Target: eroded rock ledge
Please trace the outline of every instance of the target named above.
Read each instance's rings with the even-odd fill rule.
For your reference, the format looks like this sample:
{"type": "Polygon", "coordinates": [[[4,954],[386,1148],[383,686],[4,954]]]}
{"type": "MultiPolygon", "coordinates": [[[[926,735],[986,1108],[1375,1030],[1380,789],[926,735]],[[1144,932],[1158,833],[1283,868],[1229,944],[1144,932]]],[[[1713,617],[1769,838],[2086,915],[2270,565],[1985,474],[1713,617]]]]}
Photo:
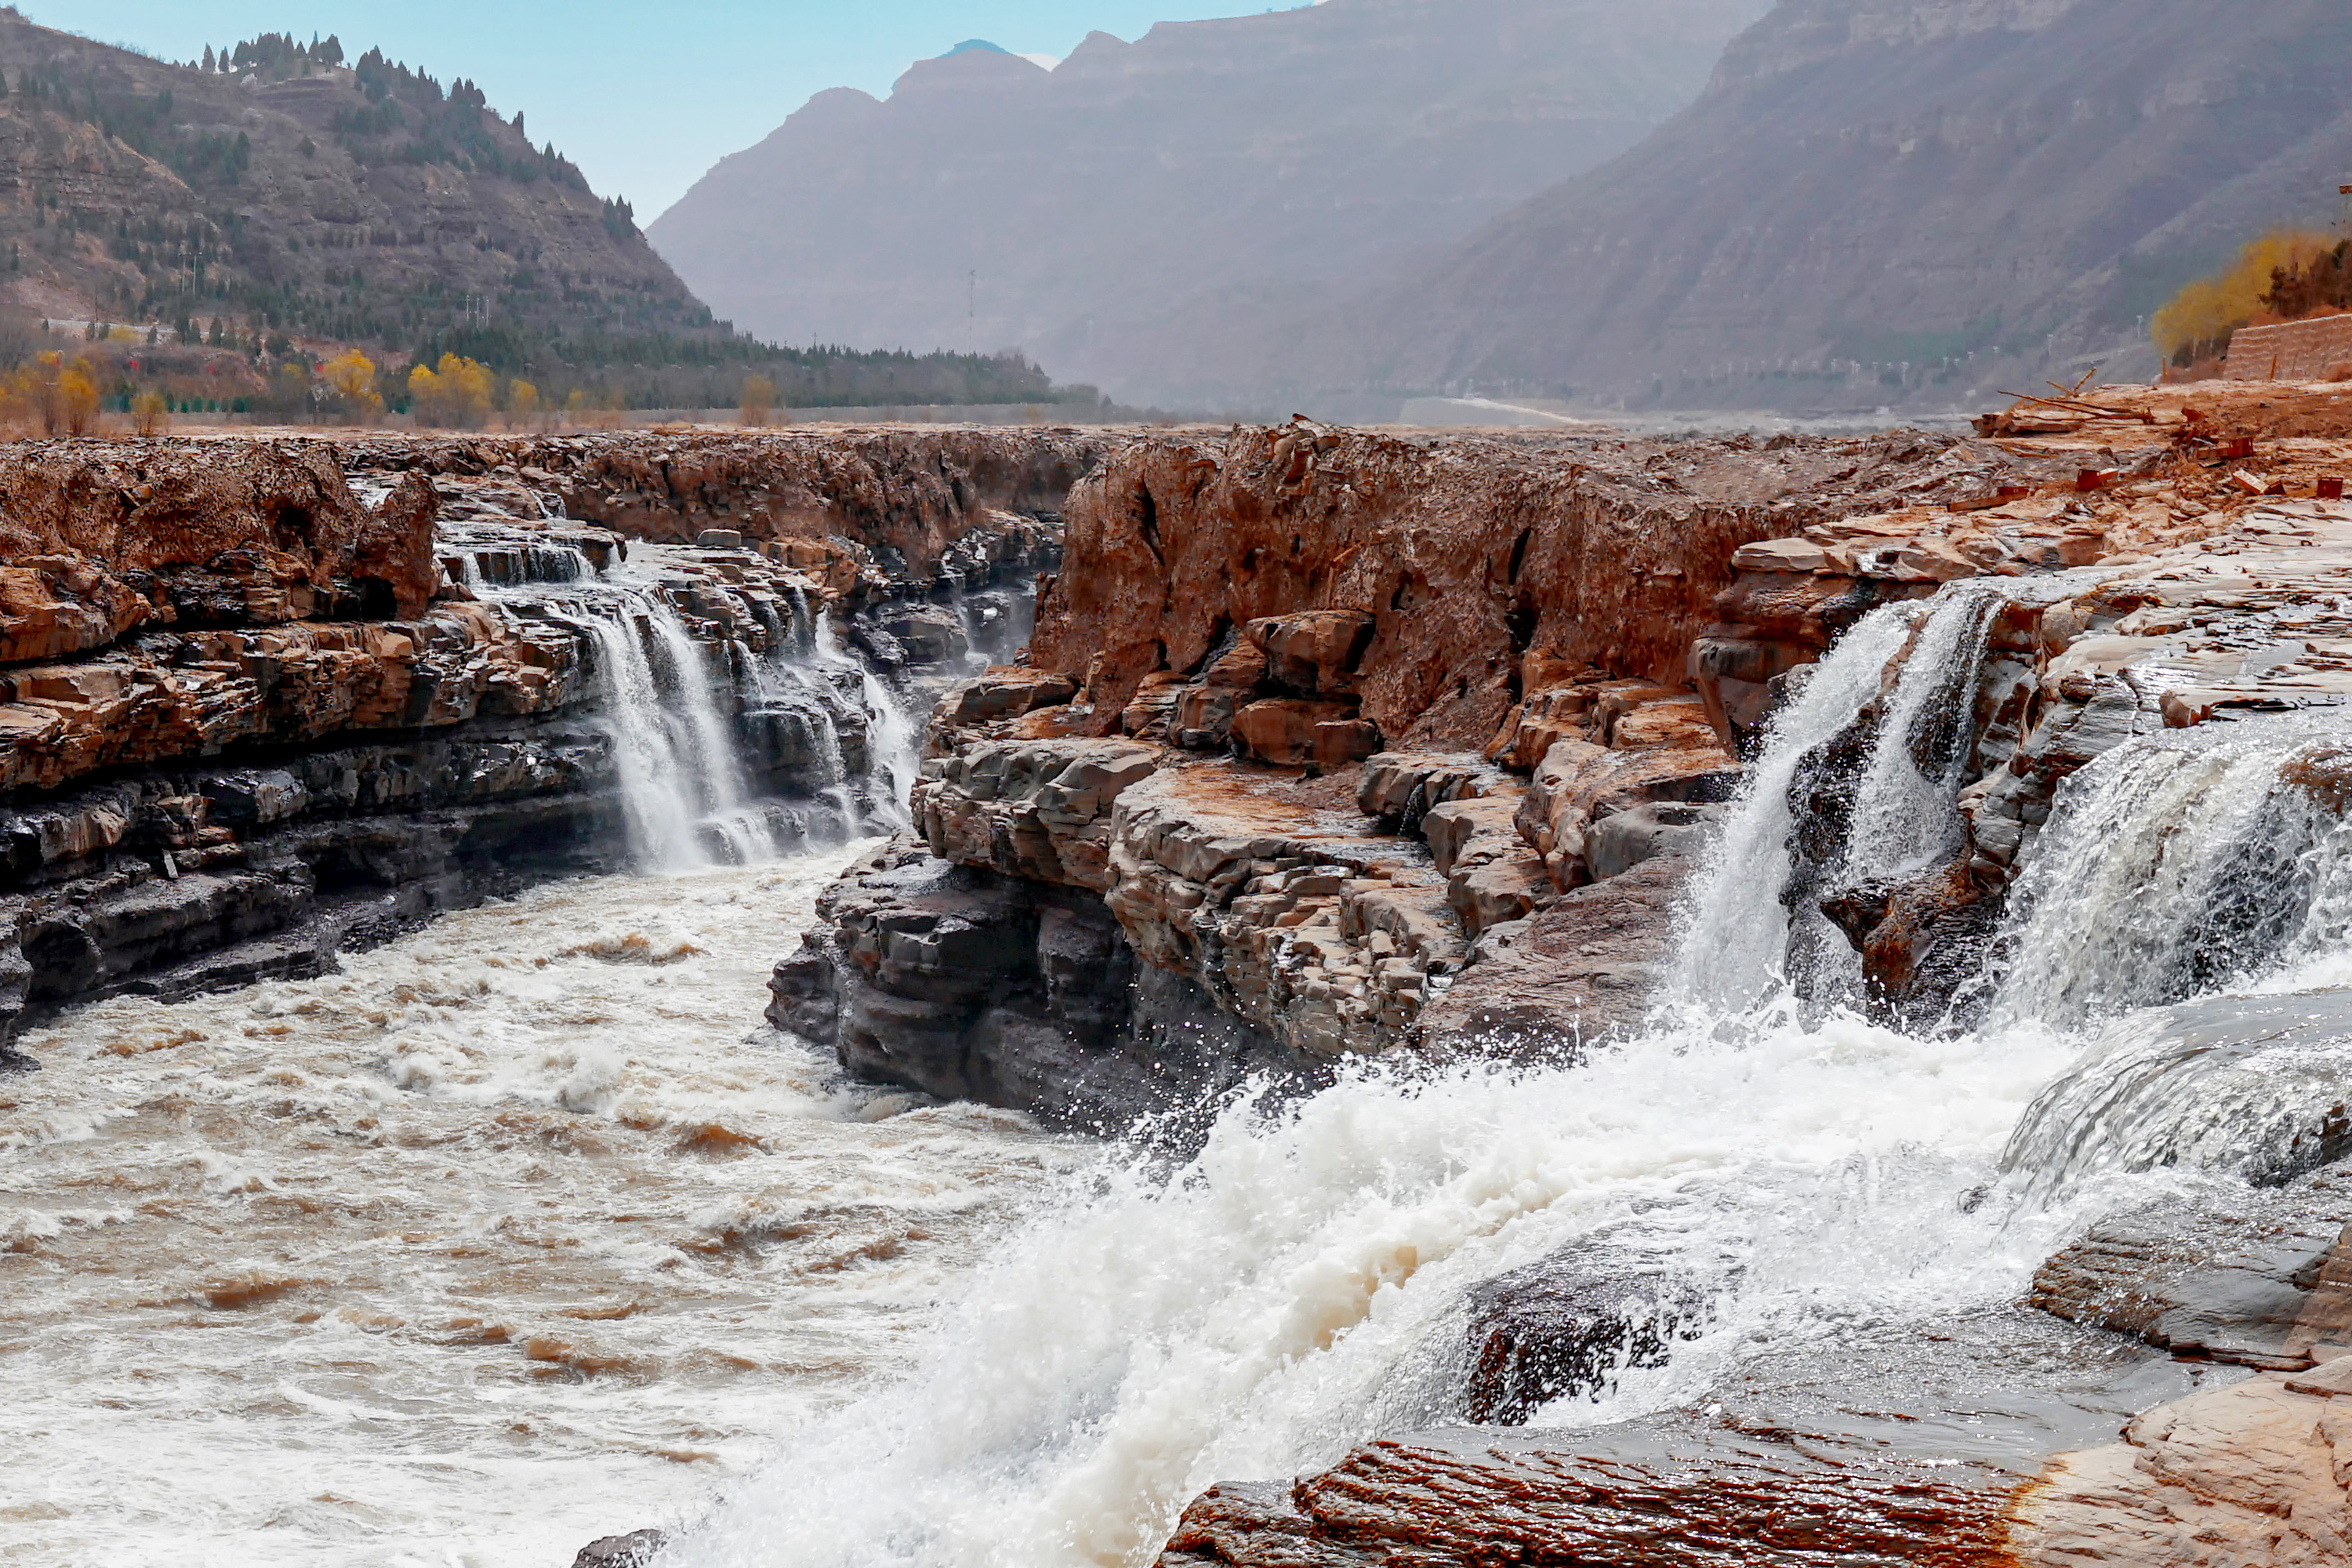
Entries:
{"type": "Polygon", "coordinates": [[[46,442],[0,450],[0,1041],[23,1011],[131,988],[173,996],[203,986],[319,971],[341,949],[534,876],[617,867],[626,856],[596,644],[566,584],[621,564],[675,614],[722,704],[746,771],[761,792],[807,799],[868,768],[863,708],[814,684],[799,699],[761,700],[744,668],[835,623],[872,668],[918,678],[966,655],[965,620],[930,596],[1026,582],[1057,560],[1060,493],[1113,437],[855,432],[834,436],[604,436],[581,438],[46,442]]]}
{"type": "Polygon", "coordinates": [[[992,1001],[918,982],[918,969],[875,957],[873,901],[887,897],[900,922],[929,918],[908,900],[907,863],[859,873],[834,907],[854,913],[779,971],[775,1017],[835,1044],[845,1060],[895,1081],[1108,1124],[1171,1108],[1160,1092],[1087,1101],[1104,1084],[1136,1080],[1082,1065],[1136,1047],[1102,1018],[1167,1037],[1163,1021],[1123,1009],[1118,986],[1181,987],[1186,1011],[1205,1005],[1228,1049],[1310,1080],[1345,1060],[1406,1051],[1570,1050],[1641,1016],[1687,856],[1740,769],[1682,671],[1744,544],[1792,525],[1909,494],[1957,494],[2012,458],[1944,437],[1902,435],[1864,442],[1581,443],[1549,449],[1479,440],[1409,441],[1299,424],[1286,428],[1133,442],[1076,488],[1065,510],[1065,569],[1047,584],[1030,657],[950,694],[933,717],[913,807],[943,926],[971,927],[973,884],[945,876],[950,866],[1009,880],[1059,909],[1106,911],[1097,994],[1057,1026],[1069,995],[1007,1034],[992,1001]],[[872,1025],[880,994],[922,1008],[931,1047],[893,1055],[872,1025]]]}
{"type": "MultiPolygon", "coordinates": [[[[880,1077],[1106,1124],[1167,1104],[1100,1064],[1150,1062],[1132,998],[1171,984],[1219,1022],[1221,1058],[1311,1075],[1362,1056],[1578,1051],[1645,1014],[1693,845],[1807,667],[1872,609],[1981,578],[1985,656],[1947,700],[1967,789],[1958,858],[1897,887],[1834,886],[1840,813],[1878,704],[1797,781],[1822,877],[1801,886],[1864,955],[1872,1005],[1916,1027],[1946,1023],[1999,956],[1987,941],[2064,779],[2133,735],[2343,700],[2352,511],[2312,490],[2352,462],[2344,408],[2315,395],[2264,423],[2252,408],[2191,416],[2162,392],[2108,427],[1982,443],[1897,434],[1866,442],[1423,442],[1293,426],[1138,443],[1078,486],[1029,659],[955,692],[933,719],[913,839],[835,894],[838,909],[877,909],[889,876],[892,912],[845,920],[779,974],[776,1014],[880,1077]],[[887,1005],[831,1006],[857,984],[902,999],[913,956],[882,957],[893,921],[971,944],[993,917],[958,899],[977,885],[1085,941],[1038,940],[1016,971],[1096,976],[1084,1005],[1028,1007],[1023,1035],[990,1024],[976,994],[953,1005],[954,1068],[886,1056],[887,1005]]],[[[2326,1562],[2344,1557],[2348,1467],[2335,1459],[2342,1194],[2318,1186],[2298,1220],[2158,1216],[2053,1258],[2032,1302],[1883,1353],[1899,1379],[1854,1405],[1855,1369],[1758,1371],[1722,1409],[1566,1436],[1508,1428],[1594,1368],[1657,1352],[1678,1332],[1672,1280],[1635,1300],[1612,1258],[1560,1257],[1474,1303],[1465,1428],[1387,1438],[1297,1482],[1219,1486],[1186,1512],[1168,1564],[2326,1562]],[[2010,1417],[1987,1415],[1987,1388],[2017,1394],[2010,1417]]],[[[2341,770],[2318,770],[2314,797],[2341,803],[2341,770]]],[[[1234,1078],[1186,1069],[1183,1092],[1234,1078]]]]}

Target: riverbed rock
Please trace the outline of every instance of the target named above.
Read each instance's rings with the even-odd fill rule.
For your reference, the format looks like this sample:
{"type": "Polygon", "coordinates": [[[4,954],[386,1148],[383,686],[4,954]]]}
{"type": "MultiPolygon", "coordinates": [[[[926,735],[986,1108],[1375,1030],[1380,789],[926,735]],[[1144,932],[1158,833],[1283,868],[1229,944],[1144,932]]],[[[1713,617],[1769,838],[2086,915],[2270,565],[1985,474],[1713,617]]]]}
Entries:
{"type": "Polygon", "coordinates": [[[2156,1205],[2105,1220],[2046,1261],[2036,1275],[2028,1300],[2040,1310],[2140,1339],[2174,1353],[2269,1370],[2300,1370],[2335,1345],[2352,1346],[2352,1181],[2340,1171],[2326,1171],[2281,1191],[2248,1190],[2229,1202],[2212,1197],[2156,1205]]]}
{"type": "Polygon", "coordinates": [[[1214,1006],[1175,973],[1140,972],[1124,933],[1098,899],[1075,889],[955,864],[931,855],[921,842],[905,837],[872,854],[819,900],[820,926],[776,969],[767,1016],[777,1028],[832,1047],[844,1067],[862,1077],[950,1098],[1024,1108],[1061,1124],[1109,1132],[1154,1117],[1175,1128],[1200,1126],[1226,1097],[1253,1079],[1300,1087],[1317,1080],[1312,1065],[1214,1006]]]}
{"type": "Polygon", "coordinates": [[[1155,748],[1120,738],[987,742],[926,761],[912,798],[916,824],[935,854],[946,859],[1052,884],[1107,891],[1112,885],[1110,849],[1113,809],[1124,792],[1154,773],[1160,763],[1155,748]]]}
{"type": "Polygon", "coordinates": [[[2015,1500],[2042,1475],[2048,1455],[2103,1440],[2147,1404],[2198,1394],[2204,1377],[2141,1352],[2110,1353],[2092,1337],[2011,1311],[1934,1324],[1862,1331],[1832,1354],[1767,1349],[1727,1380],[1706,1406],[1580,1430],[1461,1426],[1397,1435],[1361,1444],[1336,1465],[1286,1483],[1221,1484],[1195,1500],[1171,1535],[1161,1568],[1294,1568],[1297,1564],[1543,1563],[1648,1568],[1717,1568],[1727,1563],[1799,1568],[1850,1563],[2012,1568],[2015,1500]]]}
{"type": "Polygon", "coordinates": [[[625,1534],[602,1538],[583,1548],[575,1557],[572,1568],[651,1568],[668,1541],[667,1533],[657,1529],[646,1528],[625,1534]]]}

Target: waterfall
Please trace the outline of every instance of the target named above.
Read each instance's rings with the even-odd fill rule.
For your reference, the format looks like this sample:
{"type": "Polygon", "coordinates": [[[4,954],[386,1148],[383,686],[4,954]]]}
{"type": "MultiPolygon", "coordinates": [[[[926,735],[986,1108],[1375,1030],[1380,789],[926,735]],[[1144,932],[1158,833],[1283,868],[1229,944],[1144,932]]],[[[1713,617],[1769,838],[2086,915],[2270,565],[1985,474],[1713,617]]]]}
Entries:
{"type": "MultiPolygon", "coordinates": [[[[1781,901],[1790,876],[1790,843],[1797,824],[1789,798],[1801,763],[1854,722],[1855,715],[1878,695],[1887,666],[1909,637],[1915,605],[1885,606],[1869,615],[1811,673],[1796,698],[1769,721],[1763,753],[1749,773],[1686,904],[1682,936],[1665,994],[1673,1003],[1722,1016],[1738,1016],[1787,989],[1790,917],[1781,901]]],[[[1817,911],[1806,911],[1799,920],[1827,924],[1817,911]]]]}
{"type": "Polygon", "coordinates": [[[2053,1083],[2022,1121],[2004,1160],[2039,1193],[2069,1191],[2101,1173],[2187,1166],[2233,1172],[2252,1180],[2280,1182],[2352,1151],[2352,823],[2343,815],[2352,784],[2352,750],[2340,726],[2297,716],[2248,720],[2221,733],[2192,731],[2143,737],[2095,762],[2063,784],[2036,858],[2014,894],[2007,967],[1994,1005],[2005,1019],[2078,1026],[2111,1019],[2082,1060],[2053,1083]]]}
{"type": "Polygon", "coordinates": [[[1990,626],[2002,598],[1985,585],[1964,583],[1927,602],[1884,605],[1864,619],[1813,671],[1799,696],[1767,725],[1764,751],[1744,784],[1706,870],[1685,901],[1683,934],[1664,995],[1671,1004],[1736,1016],[1786,991],[1812,1007],[1858,1005],[1863,992],[1858,954],[1819,909],[1824,892],[1903,878],[1938,865],[1959,847],[1962,826],[1956,805],[1975,743],[1974,699],[1990,626]]]}
{"type": "Polygon", "coordinates": [[[887,823],[896,830],[911,825],[910,795],[919,767],[920,729],[896,695],[873,671],[861,668],[862,688],[871,723],[869,747],[877,773],[887,781],[887,800],[882,813],[887,823]]]}
{"type": "Polygon", "coordinates": [[[2352,778],[2352,754],[2341,728],[2292,717],[2144,737],[2102,757],[2063,783],[2032,861],[2012,895],[2011,962],[1995,1004],[2009,1016],[2067,1025],[2222,989],[2243,988],[2341,952],[2352,931],[2352,828],[2342,814],[2352,778]]]}
{"type": "MultiPolygon", "coordinates": [[[[734,735],[726,718],[719,710],[704,658],[674,610],[650,617],[649,623],[675,673],[674,689],[678,694],[689,745],[680,759],[698,781],[703,816],[724,843],[730,862],[748,865],[775,854],[772,826],[762,811],[745,809],[746,785],[734,735]]],[[[720,644],[715,651],[730,657],[736,651],[732,644],[720,644]]]]}
{"type": "Polygon", "coordinates": [[[693,870],[721,863],[753,864],[774,858],[790,834],[773,808],[751,798],[732,716],[721,694],[731,689],[733,667],[745,651],[730,642],[714,649],[728,674],[719,676],[659,582],[622,570],[602,576],[583,552],[572,546],[534,544],[513,553],[522,579],[520,583],[488,583],[471,549],[458,554],[478,597],[519,615],[546,616],[578,629],[592,644],[603,702],[600,718],[612,740],[614,762],[632,854],[644,869],[666,872],[693,870]]]}
{"type": "Polygon", "coordinates": [[[578,624],[593,641],[605,689],[604,721],[612,738],[615,767],[633,852],[649,870],[681,870],[706,864],[696,828],[698,815],[689,794],[690,775],[675,742],[654,670],[630,606],[585,606],[578,624]]]}
{"type": "MultiPolygon", "coordinates": [[[[803,632],[779,642],[765,658],[751,662],[751,669],[757,700],[761,706],[791,714],[805,729],[814,745],[822,776],[819,791],[834,812],[840,837],[853,837],[861,829],[862,818],[834,708],[844,700],[835,680],[851,664],[845,657],[841,668],[829,668],[814,658],[814,638],[803,632]]],[[[806,626],[805,621],[795,619],[795,627],[806,626]]]]}
{"type": "Polygon", "coordinates": [[[1458,1419],[1465,1295],[1482,1281],[1551,1257],[1625,1252],[1708,1305],[1706,1328],[1655,1367],[1625,1368],[1613,1387],[1538,1411],[1538,1426],[1583,1428],[1705,1404],[1773,1352],[1997,1312],[2017,1301],[2042,1259],[2101,1215],[2189,1178],[2279,1180],[2352,1150],[2352,847],[2340,816],[2352,789],[2352,753],[2315,720],[2140,739],[2064,785],[2007,914],[1999,1005],[1972,1031],[1910,1036],[1864,1016],[1852,946],[1818,911],[1822,894],[1935,868],[1962,846],[1957,795],[1974,766],[1990,636],[2003,601],[2070,591],[2061,579],[1959,586],[1864,616],[1793,691],[1691,889],[1662,1006],[1644,1033],[1569,1064],[1358,1066],[1304,1104],[1228,1106],[1198,1156],[1172,1172],[1141,1156],[1083,1168],[959,1297],[901,1378],[783,1437],[781,1457],[674,1549],[681,1568],[1025,1568],[1150,1563],[1183,1503],[1217,1480],[1286,1482],[1335,1462],[1359,1441],[1458,1419]]]}

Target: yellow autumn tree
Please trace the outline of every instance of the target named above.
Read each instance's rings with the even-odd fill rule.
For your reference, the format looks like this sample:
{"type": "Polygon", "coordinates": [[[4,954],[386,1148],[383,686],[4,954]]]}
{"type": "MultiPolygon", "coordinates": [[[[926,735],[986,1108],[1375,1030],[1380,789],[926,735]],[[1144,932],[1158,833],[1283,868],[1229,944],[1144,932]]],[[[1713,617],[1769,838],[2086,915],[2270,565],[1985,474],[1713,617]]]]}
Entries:
{"type": "Polygon", "coordinates": [[[82,358],[61,369],[57,381],[57,421],[49,432],[79,437],[91,434],[99,421],[100,396],[94,369],[89,361],[82,358]]]}
{"type": "Polygon", "coordinates": [[[777,402],[777,388],[775,383],[766,376],[754,375],[745,379],[741,387],[740,410],[741,422],[746,426],[763,426],[770,423],[777,402]]]}
{"type": "Polygon", "coordinates": [[[2330,237],[2312,232],[2276,229],[2248,244],[2228,268],[2214,276],[2190,282],[2151,319],[2151,332],[2155,344],[2168,361],[2201,358],[2223,353],[2232,333],[2263,314],[2263,299],[2273,289],[2273,274],[2305,263],[2334,246],[2330,237]]]}
{"type": "Polygon", "coordinates": [[[321,365],[320,374],[332,399],[345,416],[371,425],[383,413],[383,400],[376,389],[377,365],[355,347],[321,365]]]}
{"type": "Polygon", "coordinates": [[[436,367],[415,366],[409,377],[412,413],[419,425],[463,428],[479,427],[492,408],[493,376],[486,365],[446,352],[436,367]]]}
{"type": "Polygon", "coordinates": [[[540,392],[534,384],[518,377],[509,383],[507,394],[507,410],[509,425],[516,427],[528,428],[535,419],[540,408],[540,392]]]}

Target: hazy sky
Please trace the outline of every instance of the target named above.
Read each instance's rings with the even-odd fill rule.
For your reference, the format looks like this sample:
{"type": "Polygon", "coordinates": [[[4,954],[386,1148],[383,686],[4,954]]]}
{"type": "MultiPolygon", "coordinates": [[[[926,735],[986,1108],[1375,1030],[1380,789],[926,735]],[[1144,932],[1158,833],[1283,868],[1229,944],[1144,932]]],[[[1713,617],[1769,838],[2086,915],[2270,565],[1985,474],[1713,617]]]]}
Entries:
{"type": "Polygon", "coordinates": [[[446,82],[462,75],[477,81],[503,113],[523,110],[534,141],[551,141],[583,167],[599,192],[632,199],[642,222],[657,216],[717,159],[762,138],[816,90],[848,85],[883,95],[906,66],[977,37],[1017,53],[1064,56],[1092,29],[1135,39],[1158,20],[1195,19],[1276,7],[1232,0],[15,0],[31,20],[178,60],[268,31],[338,35],[353,58],[373,46],[446,82]]]}

